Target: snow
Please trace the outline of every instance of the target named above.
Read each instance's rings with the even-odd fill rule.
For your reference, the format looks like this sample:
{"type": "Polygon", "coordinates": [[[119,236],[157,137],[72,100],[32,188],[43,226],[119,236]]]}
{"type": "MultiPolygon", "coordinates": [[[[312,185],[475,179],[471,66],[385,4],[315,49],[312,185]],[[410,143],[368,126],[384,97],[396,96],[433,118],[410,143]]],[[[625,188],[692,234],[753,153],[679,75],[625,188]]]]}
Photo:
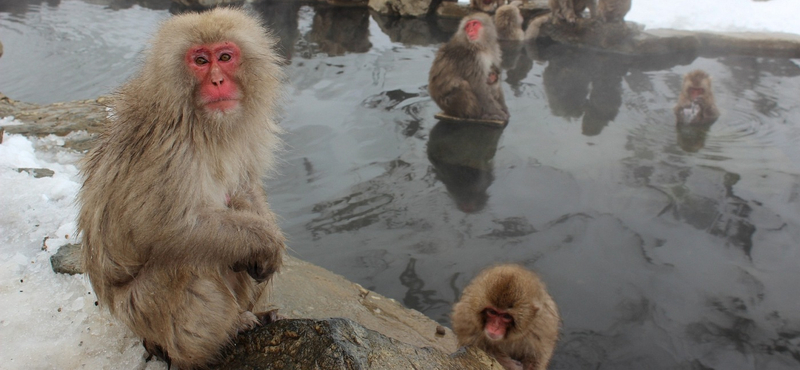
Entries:
{"type": "MultiPolygon", "coordinates": [[[[64,140],[54,136],[31,138],[5,133],[0,147],[0,314],[0,358],[4,369],[99,368],[164,368],[161,362],[143,363],[141,343],[125,328],[110,318],[108,314],[95,306],[95,298],[88,280],[83,275],[71,276],[53,273],[49,258],[65,243],[77,243],[75,197],[81,184],[77,166],[78,154],[56,150],[64,140]],[[17,168],[48,168],[56,173],[51,177],[37,178],[17,168]]],[[[766,2],[754,2],[750,0],[657,0],[636,0],[627,19],[652,28],[673,28],[686,30],[786,32],[800,34],[800,22],[795,21],[800,5],[799,0],[773,0],[766,2]]],[[[11,117],[0,118],[0,127],[24,123],[11,117]]]]}

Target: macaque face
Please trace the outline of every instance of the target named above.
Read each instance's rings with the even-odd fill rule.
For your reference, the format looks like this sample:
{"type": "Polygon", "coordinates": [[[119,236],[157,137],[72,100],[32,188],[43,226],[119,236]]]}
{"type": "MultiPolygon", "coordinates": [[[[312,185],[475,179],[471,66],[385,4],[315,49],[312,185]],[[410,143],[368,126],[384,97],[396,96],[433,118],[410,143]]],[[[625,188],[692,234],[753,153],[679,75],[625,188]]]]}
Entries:
{"type": "Polygon", "coordinates": [[[190,48],[186,54],[185,61],[190,70],[199,82],[197,91],[199,103],[205,110],[225,113],[239,106],[240,93],[234,75],[240,64],[241,52],[238,46],[232,42],[220,42],[220,43],[197,45],[190,48]]]}
{"type": "Polygon", "coordinates": [[[499,310],[492,307],[486,307],[483,312],[485,319],[484,332],[490,340],[501,340],[505,338],[508,328],[514,325],[514,319],[510,314],[502,310],[499,310]]]}
{"type": "Polygon", "coordinates": [[[470,41],[475,41],[480,38],[481,32],[483,25],[479,20],[471,20],[465,23],[464,30],[470,41]]]}

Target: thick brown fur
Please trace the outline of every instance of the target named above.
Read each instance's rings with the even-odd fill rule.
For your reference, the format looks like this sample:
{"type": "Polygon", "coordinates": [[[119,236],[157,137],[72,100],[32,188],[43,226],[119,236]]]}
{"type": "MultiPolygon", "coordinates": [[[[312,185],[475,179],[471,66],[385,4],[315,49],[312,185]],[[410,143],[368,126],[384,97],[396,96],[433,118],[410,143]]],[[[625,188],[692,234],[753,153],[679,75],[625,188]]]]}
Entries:
{"type": "Polygon", "coordinates": [[[500,6],[497,10],[494,16],[495,27],[496,27],[498,40],[507,40],[520,41],[524,39],[524,32],[522,28],[523,20],[519,7],[522,3],[519,1],[515,1],[507,5],[500,6]]]}
{"type": "Polygon", "coordinates": [[[490,13],[495,11],[499,7],[505,4],[507,0],[470,0],[470,7],[477,10],[490,13]]]}
{"type": "Polygon", "coordinates": [[[212,11],[174,16],[161,26],[138,74],[118,90],[107,130],[82,164],[84,183],[79,195],[78,227],[83,234],[84,267],[101,304],[143,340],[148,351],[171,360],[172,365],[182,369],[208,366],[237,332],[258,324],[258,318],[250,312],[259,291],[255,278],[265,282],[280,268],[285,247],[283,236],[266,201],[261,181],[272,165],[281,130],[275,120],[284,80],[280,59],[273,51],[275,42],[258,21],[240,10],[220,8],[212,11]],[[199,83],[186,66],[185,54],[192,45],[216,43],[229,40],[240,47],[242,58],[234,79],[242,96],[238,107],[226,113],[202,110],[196,91],[199,83]]]}
{"type": "Polygon", "coordinates": [[[430,71],[428,88],[431,97],[445,114],[456,117],[488,119],[506,121],[509,117],[500,82],[501,53],[492,19],[485,13],[475,13],[463,18],[456,34],[438,50],[430,71]],[[470,41],[464,30],[466,23],[472,19],[479,20],[483,25],[480,38],[475,41],[470,41]]]}
{"type": "Polygon", "coordinates": [[[720,113],[716,105],[711,83],[711,77],[705,72],[701,70],[695,70],[688,73],[683,77],[682,88],[676,105],[674,111],[678,124],[709,125],[713,124],[718,118],[720,113]],[[702,89],[702,95],[692,99],[690,89],[702,89]]]}
{"type": "Polygon", "coordinates": [[[508,370],[521,368],[525,370],[541,370],[546,369],[557,341],[560,324],[560,316],[556,305],[537,275],[521,266],[513,264],[507,264],[488,268],[475,277],[463,291],[460,301],[455,304],[452,315],[452,325],[460,346],[477,346],[493,356],[508,370]],[[513,318],[513,323],[502,340],[490,340],[484,332],[485,319],[484,311],[488,306],[508,312],[513,318]]]}
{"type": "Polygon", "coordinates": [[[581,18],[581,15],[588,7],[591,14],[594,17],[596,9],[595,0],[549,0],[549,6],[551,11],[553,22],[565,21],[572,24],[576,22],[578,18],[581,18]]]}
{"type": "Polygon", "coordinates": [[[599,0],[597,7],[597,16],[605,22],[623,22],[626,14],[631,10],[632,0],[599,0]]]}
{"type": "Polygon", "coordinates": [[[538,38],[540,33],[541,26],[546,22],[550,21],[551,16],[548,14],[546,15],[541,15],[537,17],[530,20],[526,29],[524,33],[524,40],[532,40],[538,38]]]}

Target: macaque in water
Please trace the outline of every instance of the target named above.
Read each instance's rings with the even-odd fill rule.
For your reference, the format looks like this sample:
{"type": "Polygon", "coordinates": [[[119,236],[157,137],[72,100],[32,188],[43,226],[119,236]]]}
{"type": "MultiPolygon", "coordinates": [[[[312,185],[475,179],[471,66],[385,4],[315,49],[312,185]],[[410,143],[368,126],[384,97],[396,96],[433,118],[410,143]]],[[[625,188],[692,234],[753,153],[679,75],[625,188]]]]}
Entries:
{"type": "Polygon", "coordinates": [[[192,13],[175,16],[163,23],[155,37],[140,71],[117,92],[113,114],[97,146],[88,154],[82,168],[84,182],[79,194],[78,226],[83,235],[83,264],[100,303],[142,339],[146,350],[183,370],[211,365],[236,334],[267,321],[272,315],[251,313],[255,300],[263,287],[256,284],[267,281],[281,268],[285,240],[267,203],[261,180],[273,164],[273,152],[279,144],[276,111],[284,78],[272,39],[259,21],[240,10],[221,8],[202,13],[192,13]]]}
{"type": "Polygon", "coordinates": [[[542,370],[546,369],[556,344],[560,325],[560,317],[556,305],[537,275],[521,266],[513,264],[508,264],[488,268],[475,277],[463,291],[461,299],[455,304],[452,315],[452,324],[459,346],[477,346],[493,356],[507,370],[542,370]]]}
{"type": "Polygon", "coordinates": [[[524,37],[524,32],[522,28],[523,22],[524,21],[520,11],[521,1],[515,1],[507,5],[500,6],[497,10],[494,16],[494,20],[497,31],[497,36],[498,40],[506,40],[521,41],[524,37]]]}
{"type": "Polygon", "coordinates": [[[455,35],[438,50],[429,74],[429,91],[432,98],[445,114],[456,117],[507,121],[509,117],[499,80],[501,60],[501,53],[497,40],[497,35],[492,19],[486,13],[475,13],[463,18],[455,35]]]}
{"type": "Polygon", "coordinates": [[[470,0],[470,4],[471,8],[481,11],[490,13],[495,11],[499,7],[506,3],[506,0],[470,0]]]}
{"type": "Polygon", "coordinates": [[[554,22],[565,21],[571,24],[574,24],[584,11],[589,8],[591,15],[594,16],[595,12],[595,0],[549,0],[549,6],[551,10],[552,17],[554,22]]]}
{"type": "Polygon", "coordinates": [[[599,0],[597,7],[597,14],[599,18],[606,22],[624,22],[624,16],[628,13],[631,8],[631,0],[599,0]]]}
{"type": "Polygon", "coordinates": [[[682,87],[677,104],[674,109],[678,124],[710,125],[716,121],[720,114],[716,106],[711,84],[711,78],[707,73],[701,70],[695,70],[685,75],[683,79],[682,87]]]}

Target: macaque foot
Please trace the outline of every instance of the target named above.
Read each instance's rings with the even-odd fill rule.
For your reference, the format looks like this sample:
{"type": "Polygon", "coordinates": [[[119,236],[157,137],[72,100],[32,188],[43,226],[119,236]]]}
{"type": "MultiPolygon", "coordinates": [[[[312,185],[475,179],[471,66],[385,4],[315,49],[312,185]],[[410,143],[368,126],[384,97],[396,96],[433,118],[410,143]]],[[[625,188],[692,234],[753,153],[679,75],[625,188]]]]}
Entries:
{"type": "Polygon", "coordinates": [[[154,357],[167,363],[168,370],[171,366],[171,360],[165,350],[161,346],[150,343],[145,339],[143,339],[142,344],[146,351],[147,355],[144,361],[149,362],[154,357]]]}
{"type": "Polygon", "coordinates": [[[249,262],[238,262],[231,267],[233,271],[237,272],[246,271],[256,282],[260,283],[269,280],[276,271],[277,273],[277,265],[273,263],[249,262]]]}
{"type": "Polygon", "coordinates": [[[259,319],[259,325],[265,325],[273,323],[278,321],[287,319],[287,317],[279,314],[277,308],[266,311],[253,314],[259,319]]]}

